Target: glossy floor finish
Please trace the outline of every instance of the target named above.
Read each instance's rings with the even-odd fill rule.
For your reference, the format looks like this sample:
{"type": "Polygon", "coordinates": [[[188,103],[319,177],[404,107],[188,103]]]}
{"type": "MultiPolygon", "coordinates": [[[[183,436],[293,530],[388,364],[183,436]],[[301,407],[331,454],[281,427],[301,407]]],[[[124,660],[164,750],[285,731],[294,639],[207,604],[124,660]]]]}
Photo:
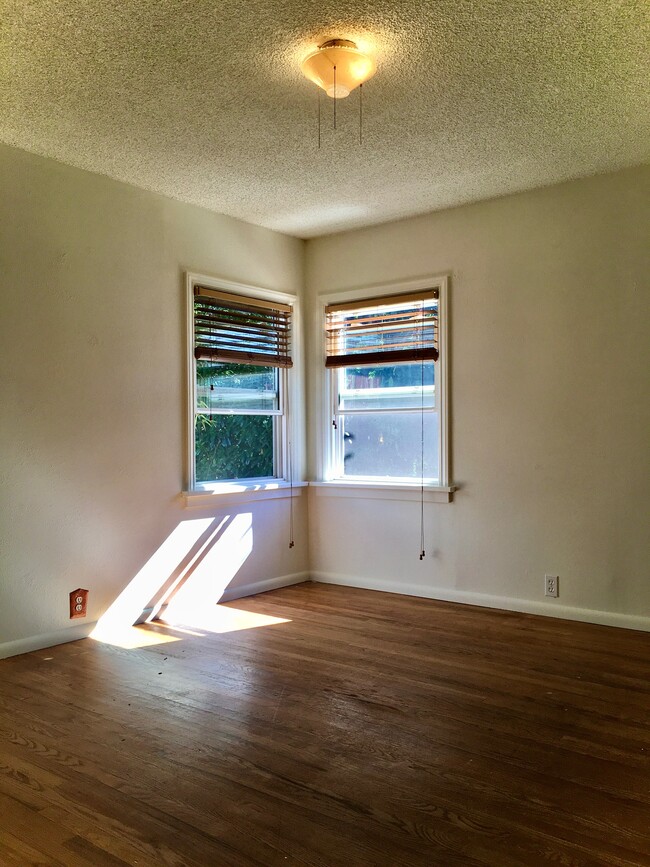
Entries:
{"type": "Polygon", "coordinates": [[[650,634],[331,586],[303,584],[228,604],[226,620],[181,631],[165,627],[147,627],[149,641],[165,636],[180,639],[139,649],[123,649],[89,639],[0,662],[0,865],[308,865],[352,867],[370,865],[513,865],[650,865],[650,634]]]}

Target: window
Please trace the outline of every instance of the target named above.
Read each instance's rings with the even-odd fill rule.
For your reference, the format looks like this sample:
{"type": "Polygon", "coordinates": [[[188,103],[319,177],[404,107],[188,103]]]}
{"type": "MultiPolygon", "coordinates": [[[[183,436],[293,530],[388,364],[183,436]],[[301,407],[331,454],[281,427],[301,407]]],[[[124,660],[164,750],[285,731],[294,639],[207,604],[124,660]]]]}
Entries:
{"type": "Polygon", "coordinates": [[[290,343],[292,309],[290,305],[271,300],[228,292],[196,284],[192,288],[192,466],[191,488],[218,481],[283,478],[288,461],[286,453],[286,421],[287,369],[292,366],[290,343]]]}
{"type": "Polygon", "coordinates": [[[437,485],[447,485],[445,444],[444,383],[444,362],[441,352],[441,293],[445,287],[437,287],[413,292],[326,305],[326,365],[329,379],[330,419],[327,479],[334,480],[437,485]]]}

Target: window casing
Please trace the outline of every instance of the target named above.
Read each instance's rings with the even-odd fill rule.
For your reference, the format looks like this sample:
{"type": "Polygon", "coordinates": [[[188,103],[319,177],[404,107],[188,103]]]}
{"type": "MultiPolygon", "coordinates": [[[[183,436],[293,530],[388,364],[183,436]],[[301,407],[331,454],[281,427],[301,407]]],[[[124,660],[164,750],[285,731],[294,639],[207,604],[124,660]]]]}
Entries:
{"type": "Polygon", "coordinates": [[[235,482],[246,484],[288,478],[290,474],[287,413],[288,405],[288,370],[292,366],[291,351],[292,306],[279,301],[205,285],[189,279],[190,366],[190,490],[200,490],[214,483],[235,482]]]}
{"type": "Polygon", "coordinates": [[[417,291],[396,291],[390,295],[379,295],[326,304],[327,431],[323,479],[327,481],[364,484],[446,486],[448,482],[445,347],[445,321],[446,281],[440,278],[434,286],[417,287],[417,291]]]}

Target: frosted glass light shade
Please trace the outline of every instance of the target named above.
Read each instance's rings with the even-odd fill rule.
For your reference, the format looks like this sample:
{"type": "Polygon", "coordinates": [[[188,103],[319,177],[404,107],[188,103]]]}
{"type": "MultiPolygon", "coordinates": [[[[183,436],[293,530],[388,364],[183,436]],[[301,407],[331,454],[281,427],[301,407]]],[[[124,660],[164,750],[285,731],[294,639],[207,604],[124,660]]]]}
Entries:
{"type": "Polygon", "coordinates": [[[373,59],[359,50],[353,41],[335,39],[325,43],[303,60],[301,67],[304,75],[324,90],[330,97],[340,99],[348,96],[351,91],[369,79],[376,72],[376,65],[373,59]]]}

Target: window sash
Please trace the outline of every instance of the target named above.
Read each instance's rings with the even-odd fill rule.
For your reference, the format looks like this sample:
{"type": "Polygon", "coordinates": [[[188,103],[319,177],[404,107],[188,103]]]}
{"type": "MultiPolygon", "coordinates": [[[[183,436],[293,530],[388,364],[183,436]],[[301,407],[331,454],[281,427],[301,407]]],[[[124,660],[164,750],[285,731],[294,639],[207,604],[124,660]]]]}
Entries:
{"type": "MultiPolygon", "coordinates": [[[[289,463],[287,431],[288,422],[286,394],[288,386],[286,371],[280,370],[278,380],[278,387],[279,405],[277,410],[219,410],[199,409],[195,404],[192,420],[193,429],[192,436],[194,441],[194,426],[199,415],[218,416],[264,416],[272,418],[273,428],[273,474],[269,476],[256,477],[222,478],[199,482],[199,485],[222,483],[253,484],[256,480],[265,481],[272,479],[284,479],[289,463]]],[[[196,463],[193,455],[193,475],[196,471],[196,463]]],[[[196,366],[194,362],[194,382],[196,385],[196,366]]]]}
{"type": "MultiPolygon", "coordinates": [[[[437,458],[438,476],[416,477],[418,481],[422,481],[426,484],[442,484],[443,468],[442,416],[439,401],[439,388],[437,378],[434,386],[434,405],[409,407],[366,408],[357,410],[341,408],[340,403],[341,390],[339,386],[343,373],[338,366],[329,370],[328,375],[330,385],[329,389],[331,405],[330,449],[329,478],[334,481],[365,482],[377,483],[383,480],[389,480],[390,484],[414,484],[414,476],[346,473],[345,450],[345,417],[376,416],[386,414],[434,417],[438,419],[439,434],[437,448],[437,458]]],[[[347,366],[356,367],[360,366],[356,361],[347,366]]]]}
{"type": "MultiPolygon", "coordinates": [[[[231,416],[238,415],[266,415],[272,417],[273,431],[273,444],[272,475],[256,476],[223,477],[194,482],[199,487],[215,484],[253,484],[257,482],[266,482],[283,478],[283,473],[286,461],[284,447],[286,422],[286,418],[281,412],[267,413],[212,413],[216,415],[226,415],[231,416]]],[[[194,425],[198,415],[210,413],[195,413],[193,417],[194,425]]],[[[196,473],[196,465],[194,465],[194,473],[196,473]]]]}
{"type": "MultiPolygon", "coordinates": [[[[422,416],[421,410],[403,409],[389,410],[359,411],[355,413],[339,412],[334,412],[333,417],[336,423],[331,430],[331,477],[332,481],[369,482],[376,483],[381,480],[389,480],[391,484],[414,484],[414,480],[422,481],[426,484],[442,484],[442,446],[441,435],[438,439],[437,456],[438,476],[411,476],[350,473],[346,472],[346,463],[344,459],[346,445],[345,440],[345,415],[351,415],[357,418],[362,415],[374,416],[387,412],[395,414],[422,416]]],[[[438,408],[424,410],[425,417],[437,416],[439,426],[441,422],[441,416],[438,408]]]]}

